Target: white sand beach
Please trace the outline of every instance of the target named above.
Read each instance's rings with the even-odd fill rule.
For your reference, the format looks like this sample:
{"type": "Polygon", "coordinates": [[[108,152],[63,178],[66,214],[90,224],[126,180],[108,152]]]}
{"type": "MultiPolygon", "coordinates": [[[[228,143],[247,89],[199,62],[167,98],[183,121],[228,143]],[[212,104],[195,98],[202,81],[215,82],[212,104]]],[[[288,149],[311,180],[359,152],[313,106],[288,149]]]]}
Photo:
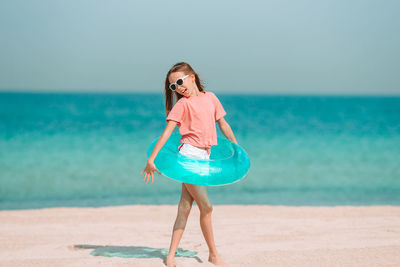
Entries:
{"type": "MultiPolygon", "coordinates": [[[[400,266],[400,206],[374,206],[356,207],[348,206],[326,207],[297,207],[256,205],[242,206],[214,205],[213,222],[216,245],[220,253],[229,266],[400,266]]],[[[0,211],[0,266],[164,266],[162,258],[169,245],[171,233],[178,206],[163,205],[157,206],[134,205],[96,208],[52,208],[32,210],[20,210],[0,211]],[[141,253],[145,258],[134,258],[141,253]]],[[[208,262],[208,250],[200,229],[198,207],[194,205],[179,247],[197,253],[190,257],[176,257],[176,266],[215,266],[208,262]]]]}

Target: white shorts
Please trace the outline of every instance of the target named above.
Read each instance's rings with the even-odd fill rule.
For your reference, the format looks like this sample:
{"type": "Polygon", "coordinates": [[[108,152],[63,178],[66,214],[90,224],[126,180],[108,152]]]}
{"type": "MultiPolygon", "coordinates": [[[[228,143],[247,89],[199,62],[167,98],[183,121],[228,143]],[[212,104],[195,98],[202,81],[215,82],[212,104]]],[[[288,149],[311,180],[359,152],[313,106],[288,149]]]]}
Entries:
{"type": "Polygon", "coordinates": [[[179,153],[185,156],[194,158],[199,159],[205,160],[209,160],[210,155],[208,154],[206,150],[198,148],[194,146],[187,143],[184,143],[181,148],[180,147],[179,153]]]}
{"type": "MultiPolygon", "coordinates": [[[[208,154],[206,150],[201,149],[191,145],[187,143],[184,143],[181,147],[179,151],[179,153],[185,156],[190,157],[196,159],[205,160],[209,160],[210,155],[208,154]]],[[[186,162],[184,162],[186,163],[180,167],[185,168],[189,170],[196,170],[196,174],[197,173],[202,176],[208,177],[210,171],[209,166],[209,162],[196,163],[186,162]]]]}

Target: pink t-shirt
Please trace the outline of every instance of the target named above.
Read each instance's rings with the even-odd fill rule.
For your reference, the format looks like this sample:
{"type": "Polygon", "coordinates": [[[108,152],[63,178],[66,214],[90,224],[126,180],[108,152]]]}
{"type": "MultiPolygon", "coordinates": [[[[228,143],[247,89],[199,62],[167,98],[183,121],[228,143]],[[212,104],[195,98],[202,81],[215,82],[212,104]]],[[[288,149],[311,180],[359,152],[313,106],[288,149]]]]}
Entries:
{"type": "Polygon", "coordinates": [[[227,114],[225,111],[219,100],[214,93],[207,91],[201,91],[199,96],[182,97],[177,101],[168,115],[166,121],[170,120],[177,121],[180,133],[182,136],[181,143],[188,143],[194,146],[205,147],[209,155],[211,151],[211,146],[217,145],[217,135],[215,122],[227,114]]]}

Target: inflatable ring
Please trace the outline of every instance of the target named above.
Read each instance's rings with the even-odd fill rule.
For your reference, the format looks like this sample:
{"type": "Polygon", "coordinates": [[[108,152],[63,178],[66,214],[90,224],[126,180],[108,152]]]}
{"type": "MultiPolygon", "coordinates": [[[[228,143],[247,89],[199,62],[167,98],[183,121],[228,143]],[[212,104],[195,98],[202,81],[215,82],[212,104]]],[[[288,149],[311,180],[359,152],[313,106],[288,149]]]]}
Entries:
{"type": "MultiPolygon", "coordinates": [[[[237,182],[244,178],[247,174],[250,168],[250,160],[248,155],[243,148],[227,139],[218,137],[217,138],[218,145],[211,146],[210,160],[205,160],[197,159],[185,156],[179,153],[178,147],[180,144],[181,135],[173,132],[168,140],[158,153],[154,161],[155,165],[162,175],[174,180],[190,184],[213,186],[218,186],[230,184],[237,182]]],[[[155,145],[160,137],[158,137],[150,145],[147,152],[147,156],[149,157],[155,145]]]]}

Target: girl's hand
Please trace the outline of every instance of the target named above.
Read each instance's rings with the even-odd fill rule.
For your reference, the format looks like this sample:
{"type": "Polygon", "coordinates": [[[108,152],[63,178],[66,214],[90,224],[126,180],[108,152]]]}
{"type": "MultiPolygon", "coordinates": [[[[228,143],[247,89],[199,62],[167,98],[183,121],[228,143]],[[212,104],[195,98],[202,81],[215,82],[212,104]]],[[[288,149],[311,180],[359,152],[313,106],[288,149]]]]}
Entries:
{"type": "Polygon", "coordinates": [[[147,178],[146,184],[147,184],[151,175],[151,183],[153,183],[154,171],[159,172],[157,173],[161,174],[157,169],[153,161],[148,161],[146,166],[144,170],[141,173],[142,176],[143,172],[147,172],[146,173],[143,180],[146,180],[146,176],[147,178]]]}

